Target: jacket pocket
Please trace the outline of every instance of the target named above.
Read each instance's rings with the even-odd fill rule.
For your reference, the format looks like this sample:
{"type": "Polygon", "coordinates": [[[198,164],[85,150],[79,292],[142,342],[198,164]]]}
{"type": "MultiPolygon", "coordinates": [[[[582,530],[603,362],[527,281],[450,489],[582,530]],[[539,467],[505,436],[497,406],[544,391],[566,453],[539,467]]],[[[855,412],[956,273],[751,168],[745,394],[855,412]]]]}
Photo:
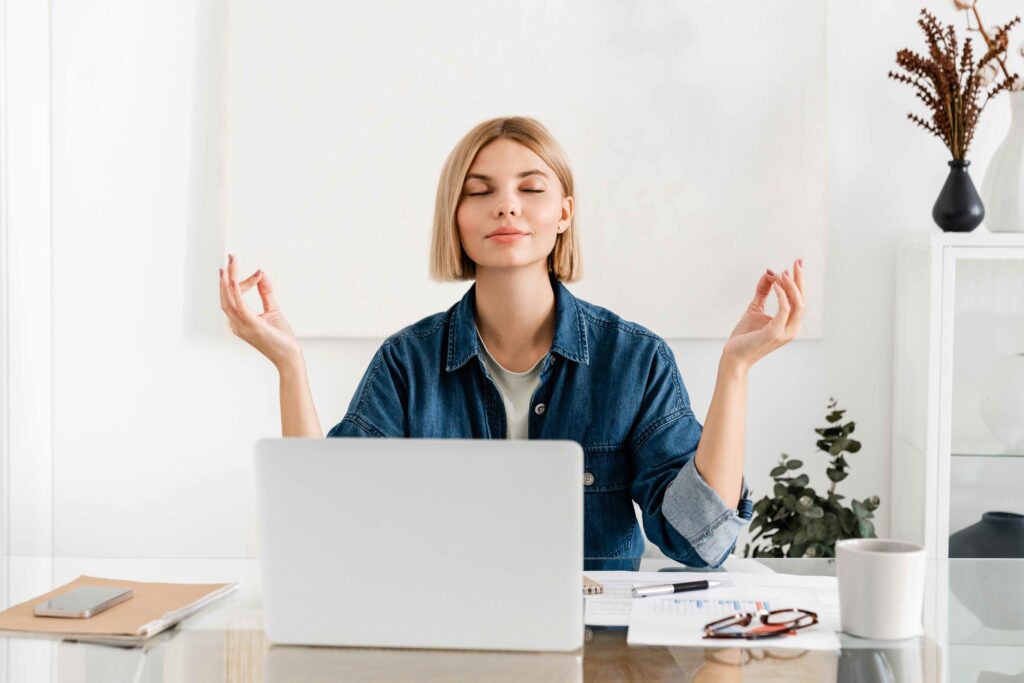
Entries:
{"type": "Polygon", "coordinates": [[[589,447],[584,446],[584,464],[583,481],[585,493],[591,493],[617,491],[630,488],[633,477],[633,469],[628,450],[620,447],[597,446],[589,447]]]}

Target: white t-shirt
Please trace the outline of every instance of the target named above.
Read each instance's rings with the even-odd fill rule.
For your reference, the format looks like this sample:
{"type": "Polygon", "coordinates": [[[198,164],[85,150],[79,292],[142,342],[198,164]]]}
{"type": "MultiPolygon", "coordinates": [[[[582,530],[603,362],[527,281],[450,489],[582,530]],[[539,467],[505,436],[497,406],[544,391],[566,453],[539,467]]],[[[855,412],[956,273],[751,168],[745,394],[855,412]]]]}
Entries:
{"type": "Polygon", "coordinates": [[[541,382],[539,376],[543,361],[546,356],[542,356],[534,366],[525,372],[512,372],[501,366],[492,356],[484,343],[477,329],[477,334],[484,352],[483,357],[484,363],[498,388],[503,400],[507,419],[507,428],[506,439],[527,439],[530,408],[530,403],[534,392],[541,382]]]}

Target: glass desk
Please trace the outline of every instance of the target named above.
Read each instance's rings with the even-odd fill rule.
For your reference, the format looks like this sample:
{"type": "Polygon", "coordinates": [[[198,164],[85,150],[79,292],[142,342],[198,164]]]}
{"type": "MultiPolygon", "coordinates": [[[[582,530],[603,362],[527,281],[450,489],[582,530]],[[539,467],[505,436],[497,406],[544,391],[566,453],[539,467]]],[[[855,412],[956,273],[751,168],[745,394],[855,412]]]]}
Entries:
{"type": "MultiPolygon", "coordinates": [[[[533,653],[270,646],[262,631],[258,559],[131,559],[48,557],[8,557],[0,565],[3,608],[29,599],[84,574],[144,581],[239,582],[239,591],[231,598],[150,639],[144,647],[123,648],[28,636],[0,638],[0,683],[43,682],[83,683],[128,681],[144,683],[202,682],[385,681],[716,681],[843,682],[898,681],[993,683],[1024,680],[1024,560],[931,559],[928,564],[923,636],[905,641],[870,641],[840,634],[841,653],[774,650],[769,646],[745,649],[627,646],[625,628],[587,627],[585,647],[576,653],[533,653]]],[[[729,559],[721,571],[746,571],[765,568],[790,574],[835,575],[833,559],[729,559]]],[[[642,558],[640,571],[687,572],[687,568],[666,559],[642,558]]]]}

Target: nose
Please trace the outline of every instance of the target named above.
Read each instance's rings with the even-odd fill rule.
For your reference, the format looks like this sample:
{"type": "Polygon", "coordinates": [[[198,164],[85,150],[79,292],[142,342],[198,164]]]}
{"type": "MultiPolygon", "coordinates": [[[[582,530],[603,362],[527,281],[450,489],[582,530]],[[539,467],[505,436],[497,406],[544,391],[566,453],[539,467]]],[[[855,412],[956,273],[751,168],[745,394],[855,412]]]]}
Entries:
{"type": "Polygon", "coordinates": [[[496,217],[518,216],[520,212],[517,201],[515,197],[506,195],[498,198],[494,209],[496,217]]]}

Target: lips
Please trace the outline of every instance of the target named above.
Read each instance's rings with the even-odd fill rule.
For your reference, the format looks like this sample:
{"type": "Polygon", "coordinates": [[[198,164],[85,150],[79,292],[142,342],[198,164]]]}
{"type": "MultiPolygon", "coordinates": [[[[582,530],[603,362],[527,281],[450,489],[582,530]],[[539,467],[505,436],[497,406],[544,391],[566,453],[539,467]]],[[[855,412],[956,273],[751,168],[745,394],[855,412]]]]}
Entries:
{"type": "Polygon", "coordinates": [[[516,230],[512,228],[506,228],[504,227],[488,235],[488,237],[491,237],[507,235],[523,235],[527,233],[520,231],[516,230]]]}

